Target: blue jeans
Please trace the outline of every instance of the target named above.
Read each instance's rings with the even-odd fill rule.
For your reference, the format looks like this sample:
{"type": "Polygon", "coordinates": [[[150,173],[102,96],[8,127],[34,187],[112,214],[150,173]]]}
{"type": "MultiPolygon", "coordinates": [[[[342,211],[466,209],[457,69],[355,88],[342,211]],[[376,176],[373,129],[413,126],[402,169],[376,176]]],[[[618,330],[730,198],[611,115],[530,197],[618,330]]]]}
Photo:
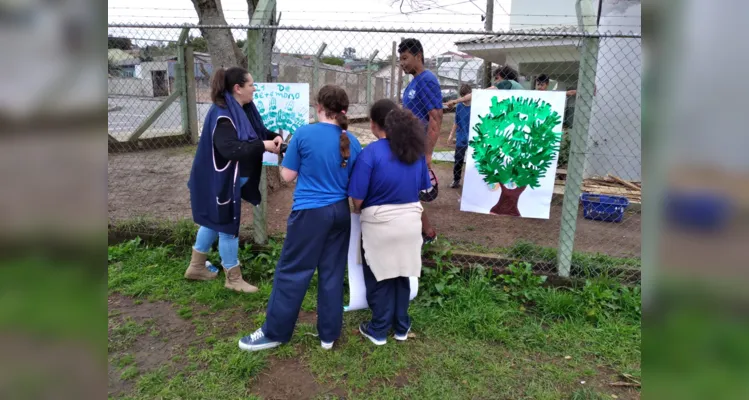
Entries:
{"type": "MultiPolygon", "coordinates": [[[[219,243],[218,248],[221,259],[222,265],[225,269],[229,269],[239,265],[238,257],[239,241],[239,237],[215,231],[206,227],[201,226],[198,230],[194,249],[202,253],[209,253],[214,242],[218,239],[219,243]]],[[[242,176],[239,183],[241,187],[247,182],[248,178],[242,176]]],[[[216,273],[215,267],[209,269],[216,273]]]]}

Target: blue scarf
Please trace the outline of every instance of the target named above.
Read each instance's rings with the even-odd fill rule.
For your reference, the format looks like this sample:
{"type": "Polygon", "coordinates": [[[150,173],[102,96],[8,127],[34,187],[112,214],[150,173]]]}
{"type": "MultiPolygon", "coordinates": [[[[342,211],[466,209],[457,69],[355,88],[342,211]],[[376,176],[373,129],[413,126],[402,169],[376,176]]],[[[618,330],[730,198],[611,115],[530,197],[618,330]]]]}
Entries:
{"type": "Polygon", "coordinates": [[[244,110],[229,91],[224,91],[224,97],[229,113],[237,131],[238,139],[242,141],[256,140],[259,138],[257,133],[248,118],[244,110]]]}

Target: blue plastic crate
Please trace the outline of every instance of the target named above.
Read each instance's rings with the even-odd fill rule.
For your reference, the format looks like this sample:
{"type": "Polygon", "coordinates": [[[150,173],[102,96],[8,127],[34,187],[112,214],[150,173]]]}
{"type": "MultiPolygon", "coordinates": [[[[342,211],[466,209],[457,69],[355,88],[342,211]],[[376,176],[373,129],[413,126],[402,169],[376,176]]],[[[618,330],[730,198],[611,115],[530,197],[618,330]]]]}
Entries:
{"type": "Polygon", "coordinates": [[[731,201],[724,195],[717,193],[713,193],[706,191],[671,191],[666,196],[665,216],[667,221],[671,226],[683,228],[708,231],[711,230],[717,230],[725,228],[733,217],[733,211],[734,207],[731,201]]]}
{"type": "Polygon", "coordinates": [[[629,201],[626,197],[616,196],[599,195],[595,194],[583,193],[580,198],[583,206],[584,216],[585,219],[595,220],[607,222],[622,222],[624,211],[629,206],[629,201]]]}

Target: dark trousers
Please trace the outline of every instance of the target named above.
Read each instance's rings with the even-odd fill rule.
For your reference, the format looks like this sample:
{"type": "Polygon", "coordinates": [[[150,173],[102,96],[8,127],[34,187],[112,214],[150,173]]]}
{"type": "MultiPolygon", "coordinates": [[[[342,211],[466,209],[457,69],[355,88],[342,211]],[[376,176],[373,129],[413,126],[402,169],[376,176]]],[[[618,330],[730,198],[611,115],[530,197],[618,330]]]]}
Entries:
{"type": "Polygon", "coordinates": [[[335,204],[315,209],[293,211],[288,218],[287,233],[280,258],[276,268],[272,292],[268,304],[265,323],[262,328],[265,336],[274,341],[287,342],[291,339],[303,299],[316,269],[318,273],[317,327],[320,339],[326,342],[332,342],[338,339],[341,333],[343,316],[343,288],[351,226],[349,205],[346,199],[335,204]]]}
{"type": "Polygon", "coordinates": [[[408,277],[401,277],[377,281],[364,256],[364,249],[362,244],[361,251],[367,301],[372,312],[372,318],[370,324],[371,333],[378,339],[386,338],[391,327],[397,334],[405,334],[410,327],[411,323],[408,313],[410,292],[410,281],[408,277]]]}
{"type": "Polygon", "coordinates": [[[465,159],[466,152],[467,150],[467,146],[462,146],[460,147],[456,147],[455,151],[454,156],[455,161],[453,171],[454,181],[459,182],[461,181],[465,159]]]}

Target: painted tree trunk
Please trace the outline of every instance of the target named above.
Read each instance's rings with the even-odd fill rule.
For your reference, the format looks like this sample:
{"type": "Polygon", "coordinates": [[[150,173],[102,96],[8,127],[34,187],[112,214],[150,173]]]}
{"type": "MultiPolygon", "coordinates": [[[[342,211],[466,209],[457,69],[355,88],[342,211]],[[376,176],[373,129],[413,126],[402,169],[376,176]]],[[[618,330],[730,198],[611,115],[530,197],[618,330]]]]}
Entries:
{"type": "Polygon", "coordinates": [[[490,214],[498,215],[521,216],[518,207],[519,198],[527,186],[524,186],[513,189],[509,189],[504,185],[500,183],[501,191],[499,199],[496,205],[490,209],[490,214]]]}

